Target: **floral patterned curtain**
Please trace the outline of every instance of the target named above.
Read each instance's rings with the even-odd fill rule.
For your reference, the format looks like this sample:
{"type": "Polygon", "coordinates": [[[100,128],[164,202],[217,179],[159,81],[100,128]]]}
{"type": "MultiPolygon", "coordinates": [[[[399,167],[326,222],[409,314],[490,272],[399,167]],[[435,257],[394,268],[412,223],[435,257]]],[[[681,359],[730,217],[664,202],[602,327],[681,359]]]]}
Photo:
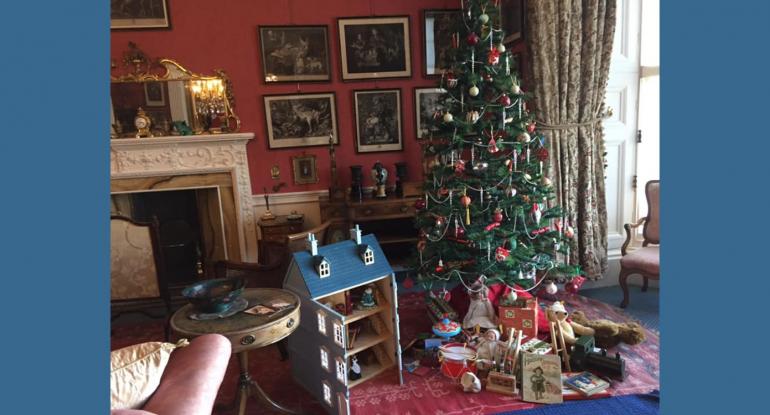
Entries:
{"type": "Polygon", "coordinates": [[[616,18],[616,0],[538,0],[528,2],[527,25],[531,64],[529,68],[535,109],[540,129],[546,134],[550,151],[551,177],[554,183],[558,202],[571,216],[571,222],[576,231],[577,252],[573,251],[571,261],[577,260],[588,279],[600,279],[607,266],[607,217],[604,176],[604,145],[601,119],[605,110],[603,102],[608,77],[616,18]]]}

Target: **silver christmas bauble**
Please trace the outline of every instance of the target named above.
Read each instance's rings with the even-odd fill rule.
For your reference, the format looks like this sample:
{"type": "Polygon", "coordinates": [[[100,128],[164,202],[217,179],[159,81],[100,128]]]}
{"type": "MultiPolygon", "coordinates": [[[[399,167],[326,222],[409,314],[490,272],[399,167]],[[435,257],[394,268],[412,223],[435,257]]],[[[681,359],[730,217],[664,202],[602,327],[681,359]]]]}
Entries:
{"type": "Polygon", "coordinates": [[[498,52],[503,53],[507,50],[503,44],[498,44],[497,47],[498,52]]]}
{"type": "Polygon", "coordinates": [[[450,113],[448,112],[444,114],[443,118],[444,122],[449,123],[453,121],[453,115],[450,113]]]}
{"type": "Polygon", "coordinates": [[[479,20],[482,24],[486,24],[489,20],[489,16],[486,14],[482,14],[479,16],[479,20]]]}
{"type": "Polygon", "coordinates": [[[521,90],[520,91],[520,87],[518,84],[514,83],[511,88],[511,92],[516,95],[520,94],[521,90]]]}
{"type": "Polygon", "coordinates": [[[551,282],[546,283],[545,287],[545,291],[549,294],[553,295],[558,291],[558,287],[556,285],[553,281],[549,281],[551,282]]]}
{"type": "Polygon", "coordinates": [[[474,97],[479,95],[480,92],[478,87],[474,85],[470,88],[469,89],[469,94],[474,97]]]}

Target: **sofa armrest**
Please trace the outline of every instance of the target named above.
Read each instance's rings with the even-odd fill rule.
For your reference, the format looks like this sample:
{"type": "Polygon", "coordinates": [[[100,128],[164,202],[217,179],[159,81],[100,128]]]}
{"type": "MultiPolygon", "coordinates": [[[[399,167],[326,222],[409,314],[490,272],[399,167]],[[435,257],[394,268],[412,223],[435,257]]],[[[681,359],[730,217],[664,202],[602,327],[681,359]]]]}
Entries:
{"type": "Polygon", "coordinates": [[[207,334],[193,339],[187,347],[176,349],[171,355],[158,388],[143,409],[152,413],[167,415],[211,415],[214,403],[227,368],[231,354],[231,343],[226,337],[216,334],[207,334]]]}

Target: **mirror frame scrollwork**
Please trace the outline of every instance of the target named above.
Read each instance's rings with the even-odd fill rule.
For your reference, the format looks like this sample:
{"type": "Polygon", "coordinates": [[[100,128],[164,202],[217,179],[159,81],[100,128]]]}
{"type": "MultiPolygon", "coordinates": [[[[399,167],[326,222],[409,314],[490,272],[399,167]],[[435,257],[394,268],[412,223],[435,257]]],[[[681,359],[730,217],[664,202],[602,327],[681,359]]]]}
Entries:
{"type": "MultiPolygon", "coordinates": [[[[123,68],[122,73],[111,77],[111,83],[129,83],[163,81],[203,81],[220,80],[223,86],[222,99],[224,110],[222,118],[226,131],[232,133],[240,131],[241,121],[234,111],[235,105],[235,98],[231,80],[225,71],[221,69],[213,69],[214,76],[197,74],[187,69],[177,61],[169,58],[163,58],[152,60],[132,42],[129,42],[129,48],[123,55],[123,68]]],[[[196,134],[207,133],[201,127],[202,123],[198,111],[192,111],[195,125],[191,126],[196,134]]],[[[116,63],[112,60],[111,68],[114,72],[118,69],[116,63]]],[[[192,94],[192,104],[195,108],[195,98],[192,94]]],[[[207,131],[212,134],[223,131],[207,131]]]]}

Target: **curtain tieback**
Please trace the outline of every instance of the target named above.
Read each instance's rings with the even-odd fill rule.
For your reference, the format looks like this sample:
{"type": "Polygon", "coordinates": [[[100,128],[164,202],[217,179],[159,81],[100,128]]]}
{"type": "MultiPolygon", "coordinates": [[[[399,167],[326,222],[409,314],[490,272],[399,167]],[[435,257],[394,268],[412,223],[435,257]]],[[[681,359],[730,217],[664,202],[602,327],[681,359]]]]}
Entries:
{"type": "Polygon", "coordinates": [[[600,113],[598,117],[587,121],[577,123],[557,124],[550,124],[537,120],[536,121],[539,130],[563,130],[573,128],[586,126],[590,126],[602,121],[607,118],[611,117],[613,115],[613,111],[611,107],[608,107],[606,111],[600,113]]]}

